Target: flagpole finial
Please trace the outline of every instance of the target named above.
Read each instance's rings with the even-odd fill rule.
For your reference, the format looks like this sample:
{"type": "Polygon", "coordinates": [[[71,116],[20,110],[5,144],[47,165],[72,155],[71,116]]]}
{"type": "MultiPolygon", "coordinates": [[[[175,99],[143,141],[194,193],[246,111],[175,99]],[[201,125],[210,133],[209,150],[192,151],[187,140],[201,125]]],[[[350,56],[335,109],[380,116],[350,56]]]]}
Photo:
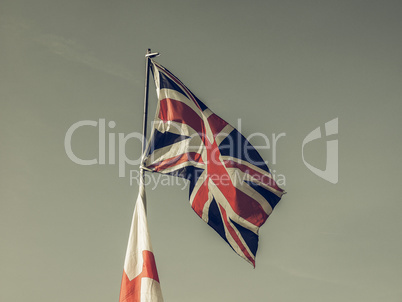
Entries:
{"type": "Polygon", "coordinates": [[[149,47],[145,56],[147,58],[152,58],[156,57],[160,55],[160,53],[158,52],[151,53],[151,49],[149,47]]]}

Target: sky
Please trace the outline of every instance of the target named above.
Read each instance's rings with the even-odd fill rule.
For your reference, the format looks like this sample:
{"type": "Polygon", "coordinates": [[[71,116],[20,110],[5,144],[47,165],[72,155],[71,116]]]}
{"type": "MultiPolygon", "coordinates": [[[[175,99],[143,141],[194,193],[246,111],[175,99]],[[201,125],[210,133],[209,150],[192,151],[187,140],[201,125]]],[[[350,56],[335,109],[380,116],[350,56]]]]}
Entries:
{"type": "MultiPolygon", "coordinates": [[[[147,192],[149,229],[165,302],[232,301],[306,302],[315,301],[402,301],[401,180],[402,47],[401,24],[402,5],[399,1],[187,1],[1,0],[0,5],[0,210],[0,301],[117,301],[131,220],[138,189],[135,177],[139,165],[125,165],[125,175],[121,176],[120,158],[138,159],[141,152],[140,140],[132,139],[119,146],[118,137],[142,131],[145,55],[147,47],[162,54],[156,60],[175,74],[213,111],[242,132],[253,143],[287,192],[261,229],[255,269],[233,252],[229,246],[193,212],[188,202],[188,188],[183,180],[150,177],[147,192]],[[71,149],[78,158],[98,160],[94,165],[78,165],[67,154],[64,143],[68,130],[82,120],[97,125],[80,127],[71,137],[71,149]],[[99,125],[105,122],[106,148],[104,165],[99,155],[99,125]],[[331,121],[339,122],[329,137],[324,125],[331,121]],[[309,142],[308,135],[314,131],[322,137],[309,142]],[[116,159],[109,160],[110,143],[116,159]],[[326,172],[320,176],[313,167],[326,172]],[[275,146],[272,139],[279,136],[275,146]]],[[[154,86],[151,82],[149,115],[152,120],[156,105],[154,86]]]]}

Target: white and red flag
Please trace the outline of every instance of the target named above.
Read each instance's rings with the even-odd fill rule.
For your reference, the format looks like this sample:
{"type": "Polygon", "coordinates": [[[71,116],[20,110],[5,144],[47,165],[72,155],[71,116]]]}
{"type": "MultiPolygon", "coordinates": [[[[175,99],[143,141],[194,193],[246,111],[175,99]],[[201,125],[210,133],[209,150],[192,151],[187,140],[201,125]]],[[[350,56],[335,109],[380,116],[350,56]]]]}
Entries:
{"type": "Polygon", "coordinates": [[[162,302],[163,300],[161,289],[154,256],[150,240],[144,204],[145,200],[145,189],[143,184],[140,185],[139,193],[135,207],[124,265],[124,269],[121,286],[119,302],[162,302]]]}

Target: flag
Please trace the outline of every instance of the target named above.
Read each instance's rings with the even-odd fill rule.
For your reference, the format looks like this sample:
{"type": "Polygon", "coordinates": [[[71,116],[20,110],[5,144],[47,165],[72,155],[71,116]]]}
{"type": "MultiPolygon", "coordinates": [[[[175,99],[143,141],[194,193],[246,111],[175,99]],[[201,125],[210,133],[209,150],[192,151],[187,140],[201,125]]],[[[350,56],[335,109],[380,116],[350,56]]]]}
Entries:
{"type": "Polygon", "coordinates": [[[152,60],[153,73],[157,91],[158,101],[156,116],[143,165],[147,170],[182,177],[190,181],[189,194],[190,203],[194,211],[224,239],[233,249],[239,255],[254,266],[258,243],[258,231],[279,201],[284,191],[277,186],[267,166],[257,151],[242,134],[214,113],[202,102],[176,77],[164,67],[152,60]]]}
{"type": "Polygon", "coordinates": [[[162,302],[163,299],[153,252],[149,236],[147,221],[144,205],[145,197],[145,192],[144,185],[141,184],[134,212],[133,217],[125,260],[119,302],[162,302]]]}

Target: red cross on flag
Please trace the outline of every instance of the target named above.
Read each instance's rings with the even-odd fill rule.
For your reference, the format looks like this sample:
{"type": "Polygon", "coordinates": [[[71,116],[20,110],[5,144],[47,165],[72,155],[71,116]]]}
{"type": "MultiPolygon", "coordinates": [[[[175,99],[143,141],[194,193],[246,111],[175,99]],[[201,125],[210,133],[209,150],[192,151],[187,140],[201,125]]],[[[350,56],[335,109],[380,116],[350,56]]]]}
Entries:
{"type": "Polygon", "coordinates": [[[125,260],[124,269],[121,286],[119,302],[163,302],[163,299],[161,290],[155,261],[149,236],[147,221],[144,205],[145,197],[145,192],[144,185],[141,184],[134,212],[129,238],[125,260]]]}

